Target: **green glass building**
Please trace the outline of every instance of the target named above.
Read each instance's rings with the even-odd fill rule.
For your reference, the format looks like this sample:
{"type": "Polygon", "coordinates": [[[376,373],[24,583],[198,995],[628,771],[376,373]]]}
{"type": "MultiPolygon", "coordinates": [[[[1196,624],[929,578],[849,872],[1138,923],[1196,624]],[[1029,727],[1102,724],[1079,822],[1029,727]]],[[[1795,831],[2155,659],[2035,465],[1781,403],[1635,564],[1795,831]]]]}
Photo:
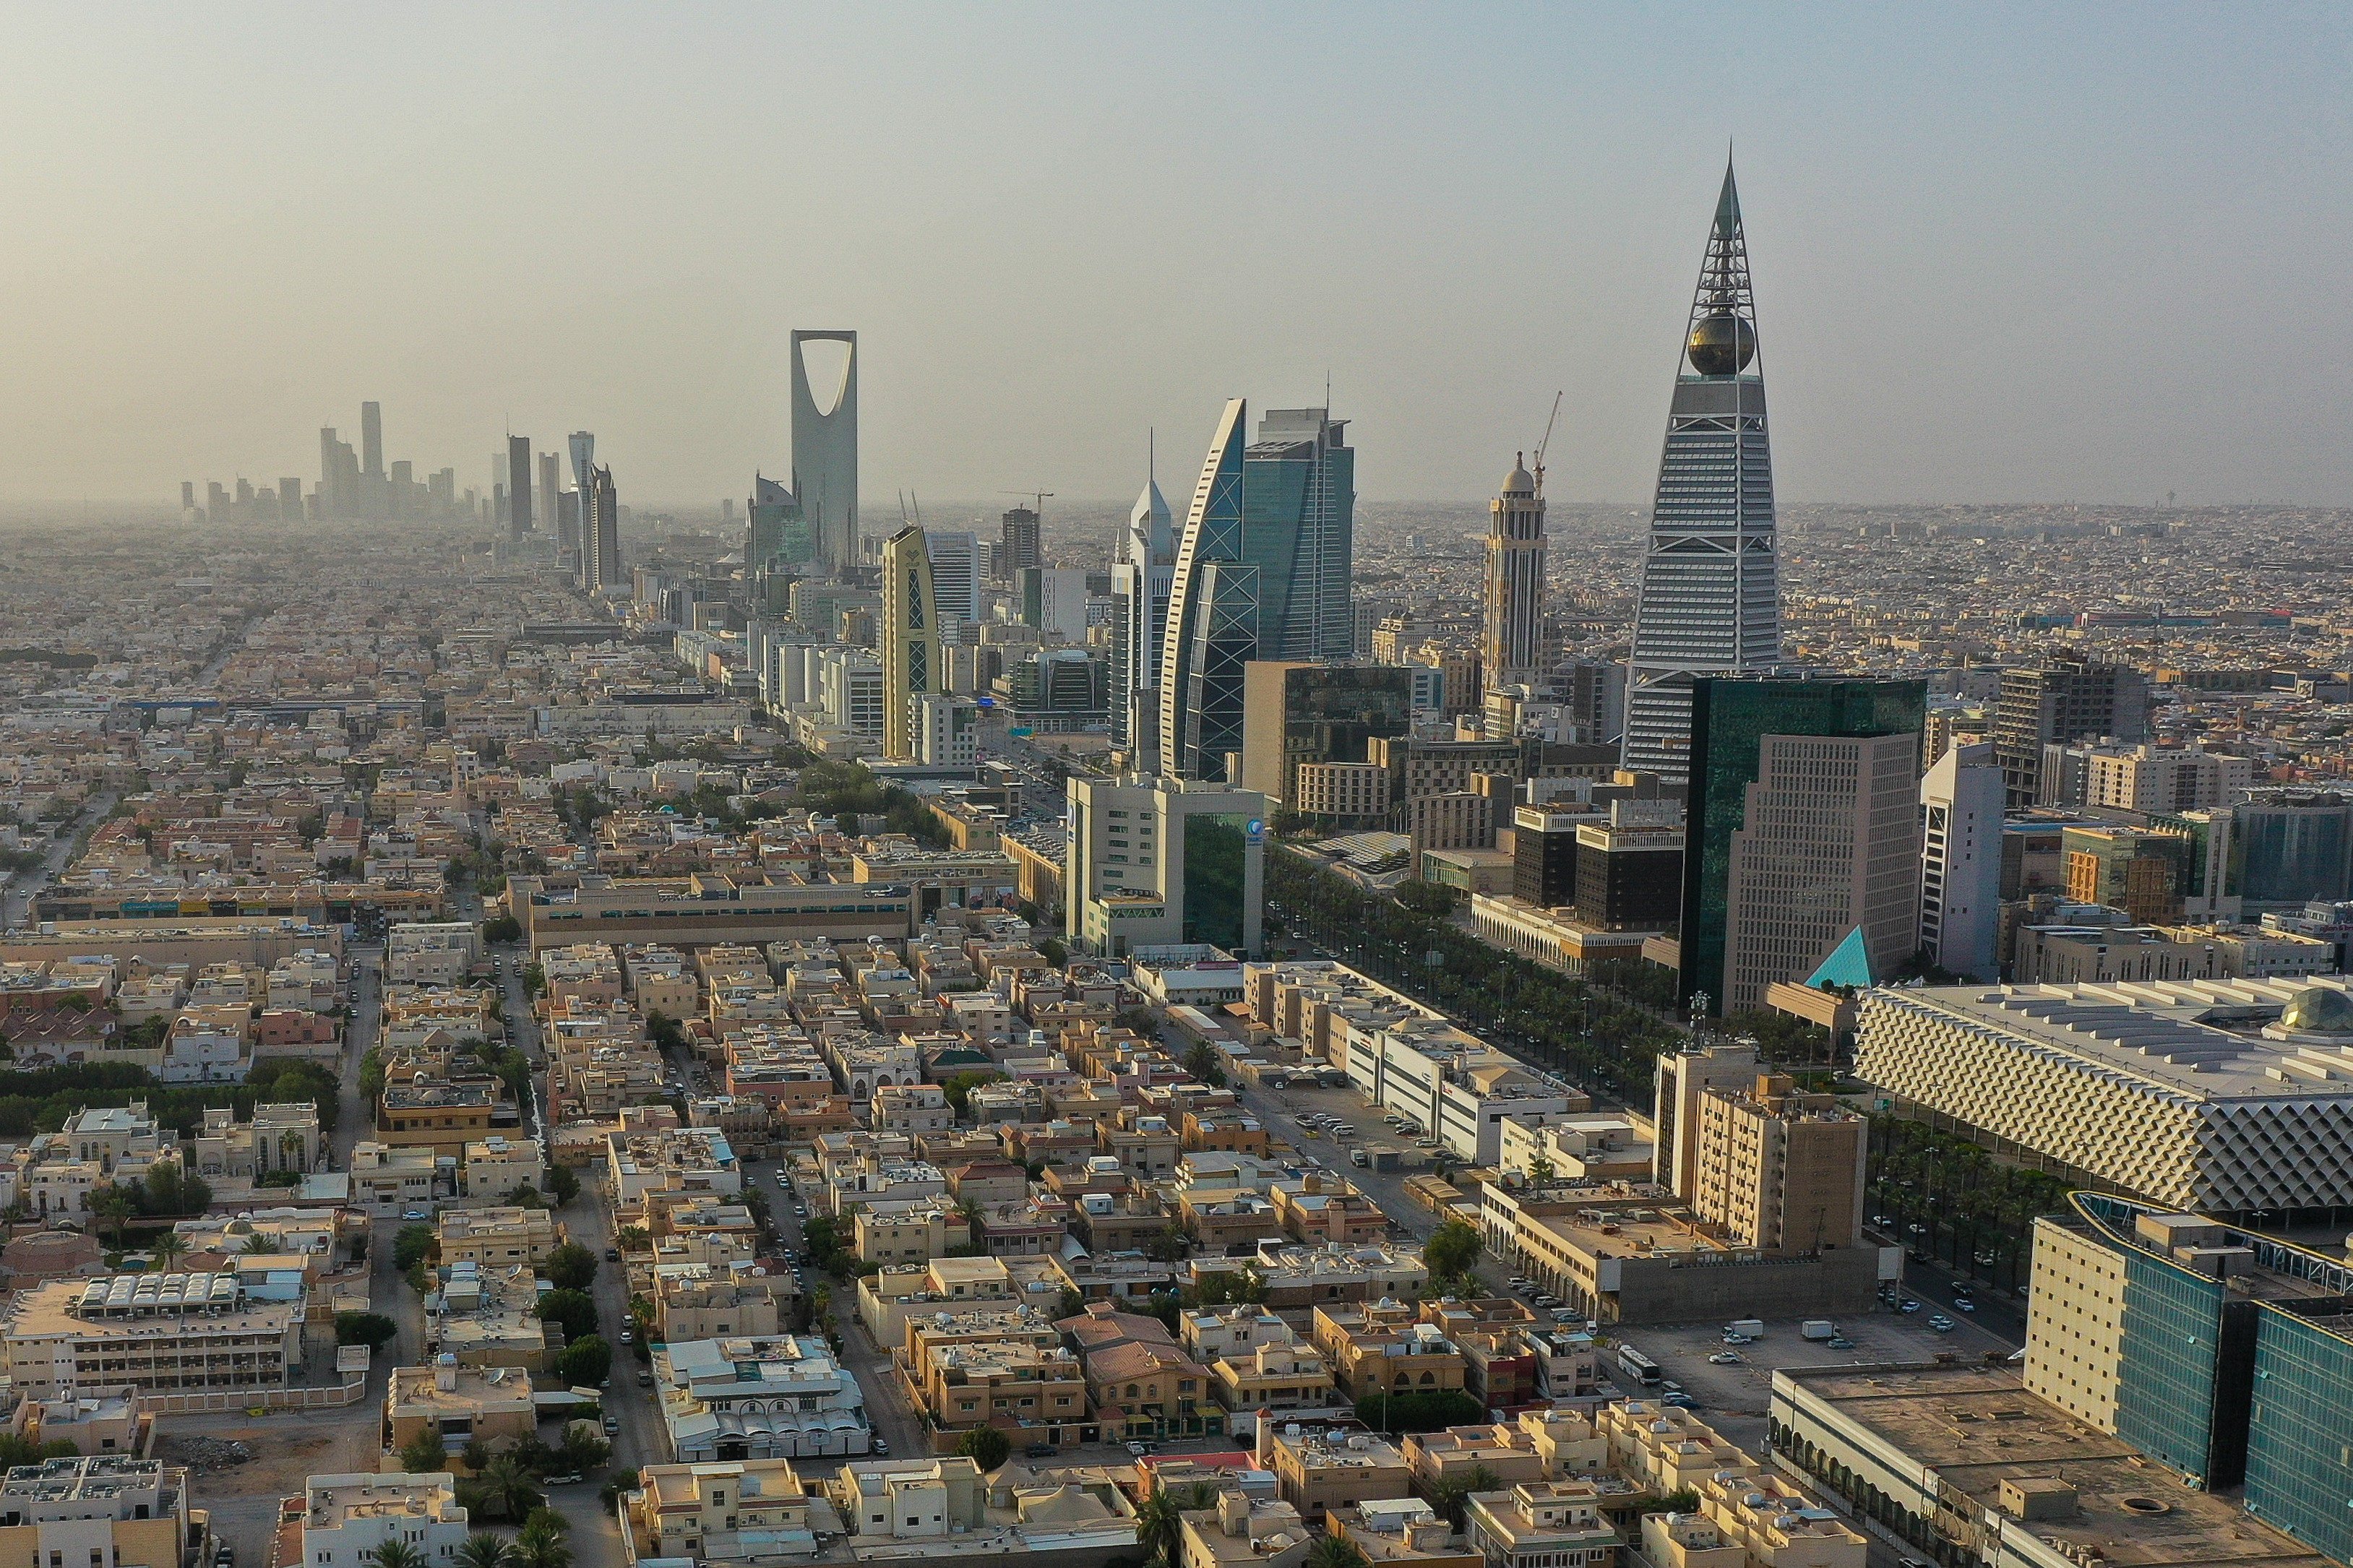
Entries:
{"type": "Polygon", "coordinates": [[[1925,724],[1926,693],[1924,681],[1716,677],[1694,679],[1677,1000],[1687,1006],[1697,993],[1706,992],[1711,1012],[1723,1007],[1734,838],[1744,824],[1747,788],[1759,779],[1764,738],[1770,735],[1856,739],[1920,733],[1925,724]]]}

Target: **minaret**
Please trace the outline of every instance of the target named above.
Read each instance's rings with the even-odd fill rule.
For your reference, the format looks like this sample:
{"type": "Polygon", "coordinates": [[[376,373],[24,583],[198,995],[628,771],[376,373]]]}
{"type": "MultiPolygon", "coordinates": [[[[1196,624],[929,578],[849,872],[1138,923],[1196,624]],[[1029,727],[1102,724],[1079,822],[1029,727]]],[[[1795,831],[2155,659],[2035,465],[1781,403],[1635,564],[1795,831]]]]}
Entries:
{"type": "Polygon", "coordinates": [[[1769,668],[1780,659],[1774,507],[1765,395],[1745,238],[1733,173],[1728,164],[1695,292],[1670,414],[1636,611],[1622,763],[1683,784],[1689,768],[1693,677],[1769,668]]]}
{"type": "Polygon", "coordinates": [[[1546,552],[1545,508],[1539,480],[1527,472],[1522,453],[1492,505],[1487,543],[1482,667],[1488,688],[1527,683],[1540,672],[1543,660],[1543,603],[1546,552]]]}

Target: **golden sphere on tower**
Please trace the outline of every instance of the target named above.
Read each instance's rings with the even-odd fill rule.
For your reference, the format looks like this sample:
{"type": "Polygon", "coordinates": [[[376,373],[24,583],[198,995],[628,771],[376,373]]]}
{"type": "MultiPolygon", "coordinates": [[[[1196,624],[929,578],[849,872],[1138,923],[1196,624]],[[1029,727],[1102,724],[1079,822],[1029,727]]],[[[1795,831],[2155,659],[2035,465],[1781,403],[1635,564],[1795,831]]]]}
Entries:
{"type": "Polygon", "coordinates": [[[1749,365],[1756,350],[1756,333],[1746,321],[1725,310],[1702,318],[1693,328],[1687,344],[1687,354],[1694,370],[1703,376],[1723,376],[1736,374],[1749,365]]]}

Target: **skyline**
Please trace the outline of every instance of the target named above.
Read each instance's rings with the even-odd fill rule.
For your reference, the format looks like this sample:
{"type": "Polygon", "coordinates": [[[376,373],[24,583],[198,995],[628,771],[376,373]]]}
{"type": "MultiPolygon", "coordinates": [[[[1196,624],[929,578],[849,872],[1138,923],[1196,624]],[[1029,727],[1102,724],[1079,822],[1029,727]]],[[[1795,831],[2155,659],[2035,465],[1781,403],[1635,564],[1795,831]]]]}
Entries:
{"type": "Polygon", "coordinates": [[[1229,395],[1276,408],[1331,403],[1356,436],[1366,500],[1481,500],[1564,389],[1549,488],[1559,501],[1638,500],[1648,493],[1698,211],[1735,142],[1776,369],[1780,489],[1788,502],[2353,500],[2353,454],[2334,437],[2353,403],[2328,369],[2353,348],[2353,326],[2324,308],[2353,212],[2316,195],[2344,187],[2353,21],[2332,10],[2004,12],[1928,18],[1831,7],[1762,18],[1727,8],[1656,16],[1491,7],[1442,19],[1377,8],[1343,36],[1330,12],[1250,19],[1248,49],[1216,22],[1044,10],[1006,17],[712,10],[658,24],[610,7],[564,13],[569,49],[633,61],[633,92],[580,113],[572,77],[538,58],[554,13],[468,14],[462,51],[431,10],[311,32],[263,6],[197,20],[155,11],[143,27],[37,7],[19,25],[26,85],[0,112],[25,153],[0,178],[26,234],[0,271],[22,300],[0,411],[0,503],[170,500],[181,479],[304,473],[314,431],[380,400],[387,446],[470,483],[500,430],[596,428],[648,506],[712,503],[789,461],[789,332],[828,322],[860,331],[866,510],[902,488],[948,499],[1033,486],[1116,503],[1139,489],[1154,430],[1171,472],[1188,469],[1229,395]],[[590,195],[604,245],[554,245],[590,195]],[[219,91],[264,41],[269,90],[219,91]],[[102,80],[111,109],[97,121],[76,109],[102,80]],[[1737,70],[1694,69],[1702,50],[1738,58],[1737,70]]]}

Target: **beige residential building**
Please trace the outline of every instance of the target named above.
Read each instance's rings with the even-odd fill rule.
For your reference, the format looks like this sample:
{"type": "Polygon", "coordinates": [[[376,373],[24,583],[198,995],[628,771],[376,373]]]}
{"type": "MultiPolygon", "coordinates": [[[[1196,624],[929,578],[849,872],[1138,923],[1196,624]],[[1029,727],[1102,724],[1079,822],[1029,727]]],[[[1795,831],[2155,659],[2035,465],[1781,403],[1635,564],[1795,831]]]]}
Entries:
{"type": "Polygon", "coordinates": [[[1465,1504],[1465,1536],[1491,1568],[1612,1568],[1620,1543],[1618,1534],[1601,1512],[1599,1491],[1591,1480],[1574,1479],[1522,1483],[1506,1490],[1473,1494],[1465,1504]]]}
{"type": "Polygon", "coordinates": [[[2161,749],[2142,744],[2126,748],[2092,750],[2088,754],[2085,805],[2161,815],[2232,805],[2253,784],[2254,765],[2253,759],[2199,750],[2161,749]]]}
{"type": "Polygon", "coordinates": [[[1760,738],[1757,779],[1746,785],[1740,825],[1731,835],[1720,1008],[1728,1012],[1760,1006],[1771,984],[1806,979],[1858,928],[1874,976],[1891,974],[1917,950],[1920,851],[1918,735],[1910,732],[1873,738],[1768,734],[1760,738]]]}
{"type": "Polygon", "coordinates": [[[1294,1436],[1282,1423],[1261,1423],[1259,1431],[1261,1466],[1275,1473],[1279,1495],[1308,1520],[1320,1522],[1330,1510],[1348,1504],[1410,1496],[1412,1489],[1412,1473],[1398,1447],[1374,1434],[1326,1434],[1323,1428],[1306,1427],[1294,1436]]]}
{"type": "Polygon", "coordinates": [[[1354,1545],[1373,1568],[1483,1568],[1483,1559],[1429,1503],[1414,1497],[1348,1505],[1330,1511],[1325,1521],[1328,1532],[1354,1545]]]}
{"type": "Polygon", "coordinates": [[[310,1478],[301,1501],[301,1562],[308,1568],[373,1568],[378,1549],[396,1542],[415,1548],[426,1563],[448,1563],[470,1531],[469,1511],[456,1502],[453,1475],[447,1472],[418,1474],[395,1472],[319,1475],[310,1478]]]}
{"type": "Polygon", "coordinates": [[[437,1150],[424,1146],[395,1146],[364,1140],[353,1147],[350,1173],[353,1205],[376,1217],[395,1217],[413,1208],[427,1208],[436,1197],[437,1150]]]}
{"type": "Polygon", "coordinates": [[[63,1457],[10,1469],[0,1482],[0,1562],[11,1568],[177,1568],[199,1545],[191,1532],[189,1473],[154,1459],[123,1455],[63,1457]]]}
{"type": "Polygon", "coordinates": [[[755,1266],[718,1264],[667,1264],[655,1267],[653,1293],[657,1328],[663,1342],[676,1343],[733,1336],[772,1337],[783,1332],[782,1300],[791,1295],[791,1280],[762,1274],[755,1266]]]}
{"type": "Polygon", "coordinates": [[[1230,1413],[1320,1411],[1344,1404],[1330,1367],[1322,1352],[1302,1343],[1261,1343],[1231,1358],[1218,1360],[1210,1369],[1218,1401],[1230,1413]]]}
{"type": "Polygon", "coordinates": [[[1824,1248],[1856,1246],[1862,1238],[1868,1122],[1863,1116],[1841,1108],[1833,1095],[1800,1093],[1788,1076],[1760,1072],[1745,1091],[1709,1088],[1697,1095],[1695,1151],[1689,1190],[1678,1192],[1702,1224],[1717,1226],[1730,1241],[1776,1255],[1812,1254],[1824,1248]]]}
{"type": "Polygon", "coordinates": [[[509,1205],[451,1211],[440,1215],[438,1230],[442,1266],[471,1261],[485,1269],[542,1262],[563,1239],[559,1226],[548,1210],[509,1205]]]}
{"type": "Polygon", "coordinates": [[[787,1458],[652,1465],[639,1471],[638,1489],[628,1497],[628,1523],[633,1536],[633,1559],[657,1558],[725,1563],[773,1556],[778,1542],[810,1531],[810,1494],[787,1458]]]}
{"type": "Polygon", "coordinates": [[[520,1187],[527,1186],[544,1193],[548,1186],[547,1173],[534,1139],[495,1136],[466,1144],[460,1179],[465,1195],[479,1202],[503,1203],[520,1187]]]}
{"type": "Polygon", "coordinates": [[[453,1353],[444,1352],[428,1366],[393,1367],[385,1406],[389,1451],[396,1455],[422,1433],[438,1437],[446,1456],[454,1457],[476,1440],[493,1452],[509,1450],[535,1434],[537,1418],[529,1372],[511,1366],[459,1366],[453,1353]]]}
{"type": "Polygon", "coordinates": [[[1177,1568],[1300,1568],[1317,1537],[1294,1505],[1285,1500],[1251,1499],[1238,1489],[1219,1492],[1214,1508],[1180,1511],[1180,1547],[1177,1568]]]}
{"type": "Polygon", "coordinates": [[[252,1300],[234,1273],[148,1274],[56,1280],[16,1295],[0,1322],[0,1342],[8,1374],[21,1394],[46,1399],[70,1388],[130,1385],[147,1393],[281,1387],[301,1362],[304,1301],[252,1300]]]}

